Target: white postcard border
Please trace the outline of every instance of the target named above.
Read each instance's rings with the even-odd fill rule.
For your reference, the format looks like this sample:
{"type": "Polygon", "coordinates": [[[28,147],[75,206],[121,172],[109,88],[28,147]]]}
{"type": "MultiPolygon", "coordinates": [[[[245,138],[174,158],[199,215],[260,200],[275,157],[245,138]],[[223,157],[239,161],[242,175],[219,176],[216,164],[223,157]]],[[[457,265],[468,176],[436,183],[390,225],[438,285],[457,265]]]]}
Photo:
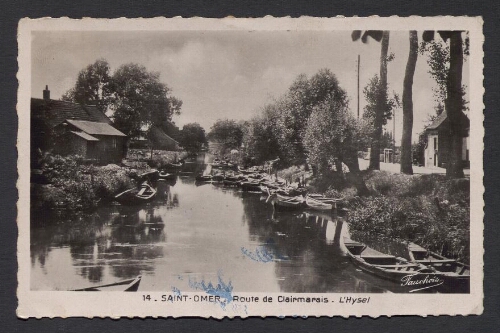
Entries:
{"type": "MultiPolygon", "coordinates": [[[[18,294],[19,304],[17,313],[20,318],[37,317],[69,317],[73,316],[96,317],[168,317],[195,316],[219,318],[241,316],[370,316],[417,315],[421,316],[436,315],[458,315],[481,314],[483,310],[483,214],[484,202],[483,169],[484,131],[483,100],[483,46],[482,19],[475,17],[446,17],[334,18],[286,18],[234,19],[173,18],[133,19],[94,19],[86,18],[79,20],[65,18],[21,19],[18,32],[19,56],[19,69],[18,76],[19,86],[17,107],[19,123],[18,142],[18,180],[17,185],[19,193],[18,210],[18,294]],[[223,306],[216,302],[143,302],[143,295],[150,295],[152,299],[158,299],[172,291],[124,293],[115,292],[99,293],[79,293],[62,291],[52,292],[30,290],[30,228],[29,195],[30,183],[29,154],[31,71],[31,32],[45,30],[105,30],[110,31],[129,30],[298,30],[365,30],[369,29],[388,30],[469,30],[470,37],[470,108],[479,112],[471,112],[471,162],[471,242],[471,283],[470,294],[362,294],[355,293],[321,294],[254,293],[238,293],[236,286],[233,293],[240,296],[259,297],[261,302],[233,303],[223,306]],[[276,301],[279,295],[301,297],[327,297],[336,303],[289,303],[276,301]],[[344,296],[357,297],[370,297],[369,303],[359,304],[342,304],[335,300],[344,296]],[[273,296],[273,303],[261,301],[266,296],[273,296]]],[[[204,293],[190,292],[185,294],[191,297],[207,295],[204,293]]]]}

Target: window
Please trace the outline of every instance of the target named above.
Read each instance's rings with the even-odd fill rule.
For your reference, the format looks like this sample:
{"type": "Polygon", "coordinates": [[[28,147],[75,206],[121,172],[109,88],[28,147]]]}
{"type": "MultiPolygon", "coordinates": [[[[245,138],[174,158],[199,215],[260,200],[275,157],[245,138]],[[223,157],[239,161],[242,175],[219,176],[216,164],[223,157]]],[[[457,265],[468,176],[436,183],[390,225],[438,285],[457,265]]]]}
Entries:
{"type": "Polygon", "coordinates": [[[116,148],[117,146],[117,142],[116,137],[113,137],[112,140],[112,148],[116,148]]]}
{"type": "Polygon", "coordinates": [[[434,150],[437,150],[437,137],[434,137],[433,141],[434,145],[434,150]]]}

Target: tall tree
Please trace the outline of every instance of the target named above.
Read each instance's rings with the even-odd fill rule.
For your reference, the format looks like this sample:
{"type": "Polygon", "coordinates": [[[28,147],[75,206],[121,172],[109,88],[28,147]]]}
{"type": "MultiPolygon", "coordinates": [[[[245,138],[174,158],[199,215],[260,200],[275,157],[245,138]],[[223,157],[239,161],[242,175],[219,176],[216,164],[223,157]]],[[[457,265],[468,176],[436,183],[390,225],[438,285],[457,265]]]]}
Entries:
{"type": "MultiPolygon", "coordinates": [[[[462,151],[462,142],[463,132],[461,126],[461,114],[464,108],[462,80],[462,73],[464,57],[464,49],[462,35],[462,31],[437,31],[445,43],[450,39],[449,54],[449,68],[446,75],[446,90],[445,109],[447,113],[448,121],[448,127],[446,130],[450,138],[448,150],[449,152],[446,168],[446,175],[450,178],[460,178],[464,176],[461,157],[462,151]]],[[[434,39],[435,31],[424,31],[423,36],[424,42],[430,42],[434,39]]]]}
{"type": "Polygon", "coordinates": [[[305,130],[304,143],[308,150],[308,155],[311,162],[320,166],[320,171],[324,172],[330,163],[335,163],[337,167],[337,172],[342,172],[341,163],[346,164],[352,174],[356,176],[354,178],[359,195],[364,195],[369,192],[360,173],[357,153],[363,145],[362,125],[354,118],[349,110],[347,98],[338,99],[331,96],[324,101],[316,106],[309,118],[305,130]]]}
{"type": "Polygon", "coordinates": [[[306,157],[306,153],[304,149],[303,142],[305,127],[304,125],[312,112],[313,108],[324,101],[332,95],[338,98],[345,98],[346,92],[339,88],[339,83],[336,77],[329,69],[323,68],[309,78],[304,74],[297,76],[285,95],[275,103],[279,111],[280,116],[277,122],[278,127],[277,131],[280,145],[284,153],[282,162],[286,164],[300,164],[305,162],[306,157]]]}
{"type": "Polygon", "coordinates": [[[149,72],[144,66],[137,64],[131,63],[120,66],[113,74],[111,89],[113,93],[110,106],[113,111],[112,116],[115,126],[130,137],[134,137],[139,135],[146,131],[153,125],[161,125],[165,121],[171,121],[173,114],[180,114],[180,107],[182,103],[170,94],[171,90],[168,86],[160,81],[158,72],[149,72]]]}
{"type": "Polygon", "coordinates": [[[409,50],[409,54],[405,72],[403,87],[403,128],[401,146],[401,172],[407,174],[413,174],[412,161],[412,150],[411,146],[412,142],[413,118],[413,102],[412,95],[413,81],[418,55],[418,37],[417,32],[413,30],[409,32],[409,39],[410,45],[409,50]]]}
{"type": "Polygon", "coordinates": [[[205,130],[197,123],[190,123],[185,125],[184,125],[180,134],[180,143],[188,153],[196,153],[200,151],[202,147],[206,142],[205,130]]]}
{"type": "Polygon", "coordinates": [[[368,30],[363,33],[356,29],[351,36],[353,41],[356,41],[361,38],[362,43],[367,43],[369,37],[381,42],[380,69],[380,88],[377,99],[378,103],[374,120],[374,128],[371,146],[370,162],[369,169],[374,170],[380,170],[380,140],[382,133],[382,129],[384,117],[384,108],[386,107],[388,95],[387,92],[387,68],[388,56],[389,38],[390,34],[389,31],[368,30]]]}
{"type": "Polygon", "coordinates": [[[106,112],[109,105],[112,92],[110,88],[111,78],[109,63],[104,59],[99,59],[79,72],[75,86],[69,90],[62,96],[62,100],[73,102],[86,105],[96,105],[102,112],[106,112]]]}
{"type": "Polygon", "coordinates": [[[225,154],[228,150],[235,149],[239,149],[242,143],[243,137],[243,131],[241,125],[234,120],[224,119],[218,119],[211,128],[211,129],[207,136],[207,139],[214,142],[218,144],[220,148],[218,152],[220,154],[225,154]]]}

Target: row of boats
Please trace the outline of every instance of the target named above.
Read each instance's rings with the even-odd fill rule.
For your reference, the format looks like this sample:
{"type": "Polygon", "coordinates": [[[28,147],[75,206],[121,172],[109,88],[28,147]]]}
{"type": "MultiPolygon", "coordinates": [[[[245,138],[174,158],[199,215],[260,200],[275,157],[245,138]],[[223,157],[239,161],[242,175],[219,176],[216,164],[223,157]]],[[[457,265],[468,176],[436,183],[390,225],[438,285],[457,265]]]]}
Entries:
{"type": "Polygon", "coordinates": [[[360,242],[354,241],[344,236],[343,245],[343,250],[350,258],[352,262],[362,270],[380,277],[399,283],[400,285],[409,287],[411,292],[434,288],[449,290],[456,292],[469,292],[470,288],[470,268],[469,266],[454,259],[450,259],[428,250],[410,241],[407,245],[409,260],[380,252],[360,242]]]}
{"type": "MultiPolygon", "coordinates": [[[[435,287],[442,284],[456,291],[468,292],[470,283],[470,266],[453,259],[449,259],[413,243],[408,244],[409,259],[383,253],[369,247],[365,244],[344,237],[343,246],[344,251],[355,265],[364,271],[395,282],[412,287],[414,291],[435,287]]],[[[335,212],[342,198],[329,198],[320,194],[308,193],[304,187],[288,185],[286,181],[265,173],[263,168],[255,167],[247,169],[229,167],[221,168],[212,167],[209,174],[195,176],[196,184],[201,185],[206,183],[239,189],[244,192],[255,193],[267,195],[267,201],[273,205],[275,211],[288,211],[311,210],[321,211],[325,213],[335,212]]],[[[176,179],[177,174],[164,171],[153,171],[140,185],[137,189],[130,189],[119,194],[114,198],[124,205],[133,205],[147,202],[153,199],[156,194],[156,190],[151,184],[150,179],[170,181],[176,179]]]]}

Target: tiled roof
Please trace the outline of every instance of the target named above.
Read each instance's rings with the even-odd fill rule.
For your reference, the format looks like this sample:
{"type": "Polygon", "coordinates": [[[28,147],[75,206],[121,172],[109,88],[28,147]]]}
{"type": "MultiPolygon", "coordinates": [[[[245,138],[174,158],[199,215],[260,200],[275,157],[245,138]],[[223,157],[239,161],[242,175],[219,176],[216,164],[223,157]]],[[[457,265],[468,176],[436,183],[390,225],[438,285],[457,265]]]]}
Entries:
{"type": "Polygon", "coordinates": [[[444,111],[439,115],[437,116],[431,124],[431,125],[428,126],[427,129],[437,129],[447,118],[447,116],[446,111],[444,111]]]}
{"type": "Polygon", "coordinates": [[[158,143],[164,142],[178,144],[176,145],[180,144],[174,139],[168,135],[163,131],[159,128],[155,126],[152,126],[149,132],[149,139],[158,143]]]}
{"type": "MultiPolygon", "coordinates": [[[[443,111],[426,129],[427,130],[431,130],[438,129],[447,119],[447,115],[446,111],[443,111]]],[[[467,116],[462,112],[461,113],[461,117],[460,121],[461,121],[463,127],[466,128],[469,126],[470,122],[467,116]]]]}
{"type": "Polygon", "coordinates": [[[88,121],[76,120],[67,119],[66,121],[70,124],[84,132],[85,132],[91,135],[100,135],[121,136],[126,136],[125,134],[116,129],[110,125],[106,123],[88,121]]]}
{"type": "Polygon", "coordinates": [[[100,140],[86,133],[82,132],[71,131],[71,133],[72,133],[88,141],[98,141],[100,140]]]}
{"type": "Polygon", "coordinates": [[[88,121],[111,124],[111,120],[95,106],[78,104],[64,101],[54,100],[49,100],[47,101],[42,99],[32,98],[31,101],[31,112],[32,116],[36,116],[36,114],[40,113],[44,110],[48,112],[47,116],[48,122],[54,127],[58,125],[67,119],[71,119],[88,121]]]}

